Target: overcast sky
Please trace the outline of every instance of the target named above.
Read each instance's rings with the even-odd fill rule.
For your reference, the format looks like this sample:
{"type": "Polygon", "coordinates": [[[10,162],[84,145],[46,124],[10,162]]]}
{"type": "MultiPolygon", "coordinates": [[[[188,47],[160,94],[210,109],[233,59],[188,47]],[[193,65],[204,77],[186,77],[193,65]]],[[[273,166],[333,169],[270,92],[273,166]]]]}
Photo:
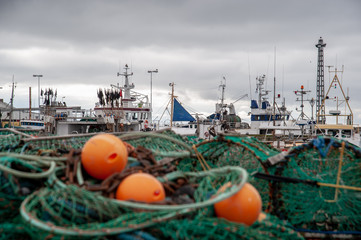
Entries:
{"type": "MultiPolygon", "coordinates": [[[[106,88],[123,80],[116,73],[126,64],[130,65],[134,74],[131,80],[136,86],[136,91],[146,94],[150,94],[150,70],[159,69],[159,73],[153,75],[153,99],[154,115],[161,114],[169,98],[169,82],[174,82],[176,94],[184,105],[190,109],[206,115],[212,113],[219,98],[222,78],[226,78],[226,102],[232,102],[244,94],[250,95],[235,104],[236,110],[245,121],[249,121],[250,97],[255,97],[255,78],[262,74],[268,75],[267,87],[273,91],[273,79],[276,75],[276,92],[285,97],[288,109],[293,111],[292,115],[297,118],[299,113],[294,109],[300,105],[294,93],[302,84],[310,93],[307,98],[316,97],[317,49],[315,45],[321,36],[327,45],[325,49],[325,65],[337,66],[340,71],[344,64],[344,72],[338,74],[346,94],[349,91],[350,104],[354,114],[355,123],[361,123],[361,0],[318,0],[288,0],[280,1],[258,0],[247,1],[235,0],[189,0],[185,1],[153,0],[66,1],[0,0],[0,95],[6,103],[10,101],[12,76],[17,84],[15,92],[15,107],[29,107],[29,87],[32,87],[32,105],[37,106],[38,81],[32,74],[42,74],[41,88],[57,88],[58,100],[64,99],[68,105],[79,105],[87,109],[93,108],[98,99],[96,94],[97,88],[106,88]]],[[[325,69],[325,86],[326,92],[333,75],[325,69]]],[[[305,102],[307,116],[311,116],[309,104],[305,102]]],[[[331,98],[337,95],[341,98],[341,94],[329,92],[331,98]]]]}

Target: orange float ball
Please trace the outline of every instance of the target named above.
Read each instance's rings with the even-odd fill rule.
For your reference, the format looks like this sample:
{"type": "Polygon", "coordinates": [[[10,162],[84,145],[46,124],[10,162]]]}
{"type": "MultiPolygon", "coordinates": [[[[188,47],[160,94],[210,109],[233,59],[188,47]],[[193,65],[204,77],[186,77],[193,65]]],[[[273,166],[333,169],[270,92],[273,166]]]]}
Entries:
{"type": "MultiPolygon", "coordinates": [[[[249,226],[253,224],[257,220],[262,208],[262,201],[260,195],[256,189],[250,184],[246,183],[242,188],[242,189],[232,196],[224,200],[219,202],[214,205],[215,211],[217,216],[221,217],[233,222],[243,223],[249,226]]],[[[219,192],[223,191],[230,186],[226,184],[219,189],[219,192]]]]}
{"type": "Polygon", "coordinates": [[[89,139],[85,144],[82,150],[81,157],[82,164],[87,173],[93,177],[102,180],[117,172],[121,172],[125,167],[127,163],[128,155],[127,149],[121,140],[115,136],[110,134],[99,134],[89,139]]]}
{"type": "Polygon", "coordinates": [[[125,178],[119,185],[116,194],[116,199],[121,200],[133,200],[143,202],[148,202],[146,203],[161,201],[165,199],[165,191],[162,184],[153,176],[149,174],[145,173],[135,173],[125,178]]]}

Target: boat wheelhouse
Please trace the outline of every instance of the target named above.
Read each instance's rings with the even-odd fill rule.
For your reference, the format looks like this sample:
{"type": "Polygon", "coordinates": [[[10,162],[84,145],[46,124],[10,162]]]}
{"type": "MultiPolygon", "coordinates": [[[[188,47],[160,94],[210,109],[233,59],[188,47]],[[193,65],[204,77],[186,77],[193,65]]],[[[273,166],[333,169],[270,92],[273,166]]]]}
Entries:
{"type": "Polygon", "coordinates": [[[250,105],[251,110],[250,115],[251,124],[250,125],[251,129],[259,129],[259,134],[265,134],[267,130],[270,126],[288,126],[291,124],[287,122],[291,119],[290,118],[291,112],[286,110],[284,100],[281,107],[271,106],[270,102],[267,100],[267,96],[270,91],[265,89],[264,85],[266,77],[267,76],[263,75],[256,78],[256,84],[257,86],[256,91],[258,94],[258,99],[251,100],[251,107],[250,105]]]}
{"type": "Polygon", "coordinates": [[[129,68],[126,64],[124,73],[118,73],[118,76],[125,76],[125,82],[123,86],[116,85],[111,85],[112,88],[104,91],[100,89],[98,91],[99,102],[95,105],[94,112],[96,117],[103,119],[104,123],[109,125],[111,129],[108,129],[115,132],[150,130],[151,108],[149,101],[148,96],[134,91],[134,83],[130,83],[128,78],[134,74],[128,72],[129,68]]]}

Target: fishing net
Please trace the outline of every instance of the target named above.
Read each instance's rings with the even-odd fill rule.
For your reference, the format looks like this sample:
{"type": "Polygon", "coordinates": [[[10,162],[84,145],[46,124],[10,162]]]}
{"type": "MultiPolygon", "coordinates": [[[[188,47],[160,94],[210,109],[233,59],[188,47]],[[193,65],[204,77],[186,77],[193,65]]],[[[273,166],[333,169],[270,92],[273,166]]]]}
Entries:
{"type": "MultiPolygon", "coordinates": [[[[248,173],[256,171],[267,173],[268,160],[280,153],[277,150],[252,138],[246,138],[225,136],[209,141],[200,142],[195,138],[187,138],[177,135],[171,131],[154,132],[123,134],[118,135],[126,144],[129,155],[127,167],[120,173],[116,173],[104,180],[95,180],[86,173],[81,164],[81,151],[83,146],[94,134],[75,135],[59,137],[55,136],[34,138],[12,134],[2,137],[8,141],[3,145],[0,137],[0,146],[9,146],[6,151],[0,154],[0,164],[0,200],[0,239],[145,239],[149,240],[174,238],[185,239],[203,238],[216,239],[224,238],[235,239],[298,239],[300,236],[292,230],[289,224],[269,215],[265,220],[256,223],[249,227],[242,224],[230,222],[216,217],[213,208],[213,204],[229,197],[239,191],[247,180],[248,173]],[[166,192],[166,199],[156,204],[149,204],[131,201],[119,201],[114,198],[117,187],[124,178],[136,172],[148,173],[158,178],[162,183],[166,192]],[[230,182],[232,186],[222,193],[218,193],[218,188],[230,182]]],[[[260,192],[264,202],[268,181],[252,178],[248,179],[260,192]]]]}
{"type": "Polygon", "coordinates": [[[30,138],[34,138],[39,135],[40,131],[35,131],[19,129],[10,128],[8,129],[0,129],[0,152],[5,152],[3,151],[12,152],[20,152],[21,146],[21,140],[23,139],[30,138]]]}
{"type": "Polygon", "coordinates": [[[187,143],[188,145],[192,145],[198,141],[198,137],[190,135],[191,136],[183,136],[176,133],[172,130],[170,129],[166,129],[164,130],[160,130],[156,132],[162,134],[163,134],[178,140],[187,143]]]}
{"type": "Polygon", "coordinates": [[[4,152],[6,151],[11,152],[18,148],[19,147],[20,139],[23,138],[19,135],[11,134],[7,134],[9,135],[1,135],[0,138],[0,152],[4,152]]]}
{"type": "Polygon", "coordinates": [[[18,208],[25,197],[34,191],[44,186],[44,182],[43,178],[47,178],[55,169],[55,162],[49,163],[42,159],[6,153],[0,153],[0,222],[8,221],[10,220],[18,215],[18,208]]]}
{"type": "MultiPolygon", "coordinates": [[[[259,172],[269,172],[264,164],[269,157],[279,154],[279,151],[266,144],[261,142],[255,138],[231,136],[224,136],[211,140],[202,142],[195,145],[195,148],[198,159],[198,161],[193,158],[184,159],[178,163],[178,168],[184,171],[196,171],[208,169],[212,169],[224,166],[240,166],[245,169],[251,174],[256,171],[259,172]]],[[[249,182],[260,192],[263,203],[263,208],[266,209],[269,204],[269,183],[263,180],[250,177],[249,182]]]]}
{"type": "Polygon", "coordinates": [[[184,139],[177,137],[179,138],[172,137],[168,132],[162,133],[158,133],[141,132],[137,133],[133,133],[121,135],[120,139],[135,147],[141,146],[148,149],[152,151],[157,160],[161,159],[165,157],[176,157],[181,158],[191,156],[193,150],[189,144],[184,141],[184,139]]]}
{"type": "Polygon", "coordinates": [[[149,232],[156,236],[158,235],[160,239],[240,239],[248,239],[246,240],[257,239],[262,240],[277,239],[281,240],[288,239],[296,240],[304,238],[300,234],[293,230],[291,225],[285,221],[282,221],[271,215],[267,215],[265,219],[256,221],[253,225],[248,226],[238,223],[228,221],[222,218],[218,218],[211,214],[205,215],[199,215],[193,219],[188,217],[181,219],[172,220],[166,223],[160,223],[155,228],[150,230],[149,232]]]}
{"type": "Polygon", "coordinates": [[[271,212],[283,219],[289,220],[299,231],[332,234],[355,234],[361,236],[361,173],[360,169],[361,163],[361,149],[346,142],[342,142],[336,139],[332,138],[319,137],[301,146],[291,149],[286,157],[277,161],[272,163],[274,175],[265,177],[273,183],[272,202],[272,210],[271,212]]]}
{"type": "Polygon", "coordinates": [[[3,128],[5,129],[0,129],[0,136],[3,135],[18,134],[22,134],[31,136],[35,136],[40,134],[42,132],[39,130],[32,130],[16,128],[17,129],[11,128],[3,128]]]}
{"type": "MultiPolygon", "coordinates": [[[[37,236],[32,236],[33,238],[38,237],[42,238],[53,234],[62,236],[77,237],[95,237],[118,234],[144,228],[175,217],[179,217],[187,213],[191,213],[200,208],[204,208],[212,205],[217,202],[227,198],[239,191],[243,186],[247,178],[247,172],[241,168],[227,167],[209,171],[194,173],[173,172],[158,180],[173,186],[170,182],[177,182],[178,179],[185,179],[188,187],[194,187],[194,193],[187,196],[188,200],[181,204],[173,204],[177,202],[171,194],[165,202],[171,205],[167,205],[155,204],[157,205],[128,201],[119,201],[103,197],[96,193],[90,192],[72,185],[59,189],[44,188],[32,194],[23,201],[20,210],[24,221],[32,227],[37,236]],[[217,193],[218,188],[229,182],[233,185],[224,192],[217,193]]],[[[183,192],[175,197],[180,201],[180,197],[187,194],[183,192]]]]}
{"type": "MultiPolygon", "coordinates": [[[[0,151],[5,151],[31,155],[35,155],[59,157],[70,152],[73,149],[81,149],[88,140],[97,134],[85,134],[61,136],[33,137],[27,137],[11,134],[0,138],[0,151]]],[[[179,157],[190,156],[192,149],[185,139],[171,131],[165,131],[160,133],[150,132],[142,132],[127,134],[120,133],[118,137],[123,140],[128,142],[135,147],[142,146],[153,151],[153,153],[159,160],[163,157],[179,157]]]]}
{"type": "Polygon", "coordinates": [[[84,169],[81,164],[81,151],[77,150],[73,150],[66,156],[65,166],[59,166],[53,174],[48,179],[48,184],[55,188],[57,187],[62,188],[70,184],[83,187],[87,190],[92,191],[102,192],[102,195],[110,198],[114,198],[116,188],[122,180],[131,174],[141,172],[150,174],[156,177],[160,177],[172,172],[176,171],[176,167],[174,163],[175,158],[167,158],[157,161],[154,156],[152,151],[143,147],[139,146],[135,148],[126,143],[125,143],[128,147],[129,155],[134,157],[128,157],[128,165],[122,172],[113,174],[103,180],[97,180],[91,177],[84,169]]]}
{"type": "Polygon", "coordinates": [[[2,223],[0,223],[0,240],[17,239],[26,240],[31,239],[31,237],[28,233],[27,231],[28,231],[25,225],[17,222],[18,222],[22,221],[20,220],[15,223],[9,222],[9,221],[2,223]]]}
{"type": "Polygon", "coordinates": [[[37,155],[50,156],[61,156],[67,153],[73,149],[81,149],[88,140],[96,134],[87,134],[85,135],[80,135],[58,136],[31,138],[23,139],[20,145],[22,147],[16,151],[25,154],[37,155]]]}

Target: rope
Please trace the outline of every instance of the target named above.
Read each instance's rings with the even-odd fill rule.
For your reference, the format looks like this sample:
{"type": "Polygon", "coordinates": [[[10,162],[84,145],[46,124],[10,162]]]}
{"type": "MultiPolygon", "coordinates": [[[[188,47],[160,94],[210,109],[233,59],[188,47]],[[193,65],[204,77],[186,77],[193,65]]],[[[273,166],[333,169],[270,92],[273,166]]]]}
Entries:
{"type": "MultiPolygon", "coordinates": [[[[343,161],[344,152],[345,148],[345,142],[342,142],[342,146],[340,151],[340,155],[338,169],[336,182],[336,186],[340,186],[339,185],[340,181],[341,172],[343,161]]],[[[338,195],[339,191],[338,187],[336,187],[335,195],[333,200],[324,200],[327,202],[336,202],[338,198],[338,195]]]]}
{"type": "Polygon", "coordinates": [[[301,183],[311,185],[316,185],[326,187],[339,188],[346,189],[350,190],[361,191],[361,187],[356,187],[344,185],[335,184],[323,183],[312,180],[308,180],[292,178],[288,177],[281,176],[268,174],[264,173],[257,172],[257,173],[251,175],[254,176],[254,177],[270,181],[282,182],[289,183],[301,183]]]}
{"type": "Polygon", "coordinates": [[[204,171],[208,170],[212,169],[211,168],[208,164],[207,162],[199,151],[198,151],[196,146],[194,144],[192,147],[194,150],[196,154],[197,158],[199,161],[204,171]]]}
{"type": "MultiPolygon", "coordinates": [[[[56,164],[54,161],[48,162],[42,161],[41,159],[33,158],[31,159],[33,160],[47,166],[50,166],[48,170],[44,172],[36,173],[32,173],[19,171],[5,166],[3,164],[0,164],[0,171],[2,171],[15,176],[17,177],[34,179],[43,178],[49,177],[55,170],[56,166],[56,164]]],[[[9,154],[9,157],[12,157],[10,156],[15,154],[9,154]]],[[[16,155],[19,157],[22,155],[16,155]]],[[[30,159],[25,159],[28,160],[30,159]]]]}

